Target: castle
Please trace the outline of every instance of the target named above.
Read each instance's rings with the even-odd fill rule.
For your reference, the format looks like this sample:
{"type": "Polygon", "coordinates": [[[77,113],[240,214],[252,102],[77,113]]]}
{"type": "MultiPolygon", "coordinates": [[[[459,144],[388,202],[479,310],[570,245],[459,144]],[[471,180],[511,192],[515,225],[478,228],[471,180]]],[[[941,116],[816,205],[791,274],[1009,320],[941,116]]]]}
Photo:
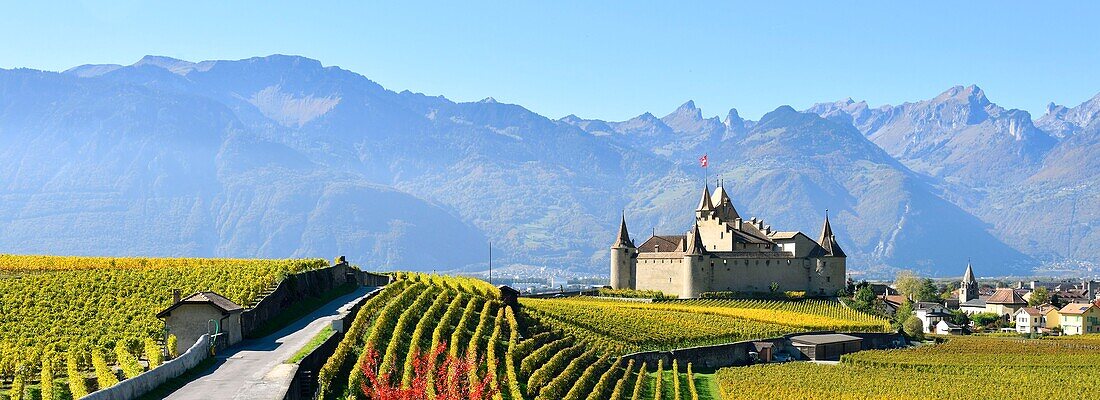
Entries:
{"type": "Polygon", "coordinates": [[[653,235],[639,247],[630,239],[624,214],[617,237],[610,249],[611,287],[617,289],[657,290],[684,298],[700,297],[703,292],[769,293],[775,291],[805,291],[807,296],[832,296],[846,287],[846,256],[835,239],[827,213],[820,238],[816,241],[798,231],[776,231],[757,218],[742,220],[720,181],[712,197],[707,184],[695,212],[695,223],[686,235],[653,235]]]}

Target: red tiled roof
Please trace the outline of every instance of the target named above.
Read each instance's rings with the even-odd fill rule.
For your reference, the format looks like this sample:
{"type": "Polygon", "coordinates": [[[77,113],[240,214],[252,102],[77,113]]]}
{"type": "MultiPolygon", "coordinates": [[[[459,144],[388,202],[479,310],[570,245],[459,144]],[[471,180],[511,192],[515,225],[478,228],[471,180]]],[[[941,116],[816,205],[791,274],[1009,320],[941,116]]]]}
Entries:
{"type": "Polygon", "coordinates": [[[991,297],[986,300],[987,304],[1027,304],[1027,302],[1014,290],[1010,288],[998,288],[991,297]]]}

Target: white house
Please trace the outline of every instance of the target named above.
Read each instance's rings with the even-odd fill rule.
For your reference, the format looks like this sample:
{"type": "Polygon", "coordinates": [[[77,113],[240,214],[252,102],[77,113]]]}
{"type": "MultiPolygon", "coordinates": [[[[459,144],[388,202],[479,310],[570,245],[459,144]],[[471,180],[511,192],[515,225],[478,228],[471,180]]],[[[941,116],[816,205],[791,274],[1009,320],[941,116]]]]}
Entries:
{"type": "Polygon", "coordinates": [[[951,315],[945,306],[937,303],[925,302],[918,302],[914,304],[914,315],[918,317],[922,322],[924,333],[932,333],[936,331],[936,327],[938,323],[950,317],[951,315]]]}
{"type": "Polygon", "coordinates": [[[935,329],[935,333],[941,335],[961,335],[969,333],[965,326],[954,324],[945,320],[941,320],[936,324],[935,329]]]}
{"type": "Polygon", "coordinates": [[[1042,329],[1046,328],[1046,321],[1045,312],[1049,310],[1042,306],[1038,307],[1026,307],[1018,309],[1013,316],[1015,323],[1017,332],[1025,334],[1030,333],[1038,333],[1042,329]]]}

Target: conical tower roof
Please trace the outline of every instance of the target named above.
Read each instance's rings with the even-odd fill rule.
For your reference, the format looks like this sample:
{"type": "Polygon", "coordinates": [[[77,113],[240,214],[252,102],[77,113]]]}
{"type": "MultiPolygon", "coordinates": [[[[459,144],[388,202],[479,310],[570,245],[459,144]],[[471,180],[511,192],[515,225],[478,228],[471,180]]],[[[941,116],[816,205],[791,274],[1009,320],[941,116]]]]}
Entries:
{"type": "Polygon", "coordinates": [[[846,255],[840,247],[836,240],[832,230],[828,215],[828,209],[826,213],[821,236],[819,240],[820,245],[825,249],[828,256],[839,257],[846,257],[846,255]]]}
{"type": "Polygon", "coordinates": [[[967,267],[962,280],[965,283],[972,284],[976,284],[976,280],[973,273],[971,263],[968,261],[967,267]]]}
{"type": "Polygon", "coordinates": [[[703,194],[698,207],[697,206],[697,211],[712,211],[714,208],[711,198],[711,194],[709,190],[709,184],[705,183],[704,188],[703,194]]]}
{"type": "Polygon", "coordinates": [[[625,220],[625,211],[622,216],[620,227],[618,234],[611,248],[636,248],[632,240],[630,240],[625,220]]]}
{"type": "Polygon", "coordinates": [[[700,232],[697,224],[695,224],[687,239],[687,248],[685,253],[691,255],[702,255],[706,253],[705,246],[702,242],[700,232]]]}
{"type": "Polygon", "coordinates": [[[719,181],[713,196],[713,204],[716,211],[718,211],[718,215],[722,220],[731,221],[740,217],[731,200],[724,188],[723,182],[719,181]]]}

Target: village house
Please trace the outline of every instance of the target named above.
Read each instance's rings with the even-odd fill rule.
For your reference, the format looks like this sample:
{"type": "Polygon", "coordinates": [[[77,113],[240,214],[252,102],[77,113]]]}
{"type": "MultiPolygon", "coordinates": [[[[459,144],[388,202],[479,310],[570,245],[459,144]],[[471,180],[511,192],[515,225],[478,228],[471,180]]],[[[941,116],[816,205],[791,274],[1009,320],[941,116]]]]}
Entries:
{"type": "Polygon", "coordinates": [[[1023,307],[1017,310],[1013,316],[1017,332],[1024,334],[1045,332],[1049,330],[1047,323],[1047,313],[1052,310],[1057,310],[1054,306],[1049,304],[1046,304],[1035,307],[1023,307]]]}
{"type": "Polygon", "coordinates": [[[1044,314],[1045,317],[1046,327],[1049,330],[1061,330],[1061,316],[1058,307],[1050,307],[1044,314]]]}
{"type": "Polygon", "coordinates": [[[993,295],[986,299],[986,312],[993,313],[1000,315],[1007,320],[1019,309],[1027,306],[1027,301],[1022,298],[1014,289],[1008,288],[997,288],[993,295]]]}
{"type": "Polygon", "coordinates": [[[1062,331],[1065,335],[1076,335],[1092,333],[1100,333],[1100,307],[1093,303],[1071,303],[1060,309],[1059,312],[1061,319],[1060,323],[1062,331]]]}
{"type": "Polygon", "coordinates": [[[940,320],[935,326],[935,333],[941,335],[962,335],[969,334],[969,329],[965,326],[952,323],[946,320],[940,320]]]}
{"type": "Polygon", "coordinates": [[[918,317],[922,322],[923,330],[926,333],[934,333],[939,322],[951,317],[945,306],[937,303],[927,302],[918,302],[914,304],[914,315],[918,317]]]}

